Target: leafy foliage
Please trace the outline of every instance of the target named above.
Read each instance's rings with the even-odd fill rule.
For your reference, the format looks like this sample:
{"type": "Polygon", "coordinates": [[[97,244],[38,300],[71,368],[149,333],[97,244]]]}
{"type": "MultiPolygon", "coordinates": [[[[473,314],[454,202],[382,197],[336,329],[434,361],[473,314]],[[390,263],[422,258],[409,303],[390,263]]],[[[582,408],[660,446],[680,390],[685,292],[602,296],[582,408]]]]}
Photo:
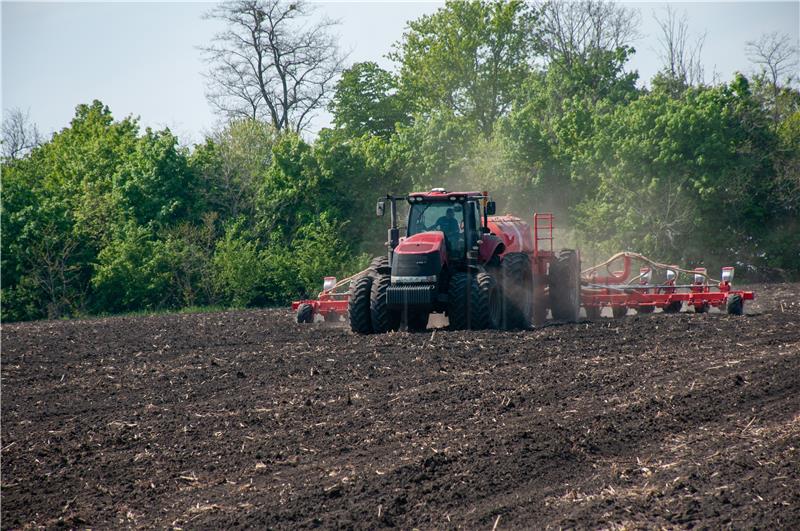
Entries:
{"type": "Polygon", "coordinates": [[[502,211],[528,217],[534,211],[553,211],[571,239],[589,254],[627,249],[688,266],[736,265],[753,279],[800,276],[800,92],[763,74],[708,86],[674,85],[661,74],[651,81],[651,89],[637,88],[637,74],[626,69],[634,50],[625,43],[631,24],[626,12],[592,2],[564,5],[549,1],[540,12],[522,2],[449,2],[435,13],[412,22],[393,53],[397,74],[365,61],[345,70],[332,101],[334,128],[322,130],[312,143],[298,134],[252,118],[234,118],[189,150],[168,130],[141,132],[136,118],[115,119],[101,101],[79,106],[71,123],[47,141],[2,160],[2,319],[13,320],[210,305],[243,307],[282,304],[318,292],[323,275],[349,276],[385,250],[386,226],[371,220],[378,196],[436,187],[491,190],[502,211]],[[612,20],[612,25],[591,29],[601,38],[572,43],[558,39],[560,13],[568,13],[577,28],[612,20]]]}

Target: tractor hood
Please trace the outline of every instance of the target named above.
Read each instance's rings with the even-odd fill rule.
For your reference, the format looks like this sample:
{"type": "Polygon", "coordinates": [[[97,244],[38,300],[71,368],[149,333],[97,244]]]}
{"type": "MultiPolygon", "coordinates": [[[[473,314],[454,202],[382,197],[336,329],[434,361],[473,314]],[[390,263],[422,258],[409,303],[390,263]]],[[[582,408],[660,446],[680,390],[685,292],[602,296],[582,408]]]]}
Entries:
{"type": "Polygon", "coordinates": [[[403,282],[420,281],[434,281],[447,259],[445,240],[443,233],[439,231],[431,231],[413,235],[402,240],[394,250],[392,264],[392,275],[393,281],[403,282]]]}
{"type": "Polygon", "coordinates": [[[437,251],[441,254],[443,263],[446,258],[446,251],[444,234],[440,231],[430,231],[416,234],[403,239],[395,249],[395,253],[400,254],[428,254],[437,251]]]}

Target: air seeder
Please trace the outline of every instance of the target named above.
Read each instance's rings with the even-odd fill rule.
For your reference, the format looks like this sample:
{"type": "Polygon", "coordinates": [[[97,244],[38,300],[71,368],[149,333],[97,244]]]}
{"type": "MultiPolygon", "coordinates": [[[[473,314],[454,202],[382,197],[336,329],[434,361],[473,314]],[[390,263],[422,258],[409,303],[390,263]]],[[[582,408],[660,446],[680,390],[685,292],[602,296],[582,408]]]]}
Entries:
{"type": "Polygon", "coordinates": [[[721,280],[712,280],[705,269],[701,267],[690,270],[655,262],[644,256],[636,253],[624,252],[615,255],[603,263],[582,272],[582,303],[589,319],[598,318],[603,307],[610,307],[614,317],[624,316],[630,308],[640,313],[651,313],[658,307],[666,313],[676,313],[680,311],[684,303],[694,308],[695,313],[706,313],[710,307],[724,308],[731,315],[741,315],[744,310],[744,301],[754,299],[753,291],[734,290],[732,286],[734,275],[734,267],[722,267],[721,280]],[[635,277],[632,264],[635,259],[643,265],[635,277]],[[621,261],[622,270],[611,271],[610,266],[621,261]],[[691,278],[691,283],[680,284],[681,275],[691,278]],[[658,273],[659,282],[654,282],[654,272],[658,273]]]}
{"type": "Polygon", "coordinates": [[[312,322],[318,314],[326,321],[338,321],[345,317],[354,332],[362,334],[389,332],[403,327],[412,331],[426,329],[430,313],[446,314],[452,329],[518,329],[541,325],[549,314],[556,321],[576,322],[582,304],[589,319],[598,318],[603,307],[610,307],[615,317],[620,317],[632,308],[641,313],[652,313],[657,307],[668,313],[679,312],[685,302],[699,313],[724,305],[730,314],[742,314],[745,300],[753,300],[753,292],[732,290],[733,268],[723,268],[722,281],[711,280],[704,269],[687,270],[655,262],[635,253],[620,253],[603,263],[581,272],[579,252],[571,249],[553,250],[554,216],[549,213],[533,213],[532,224],[514,216],[496,215],[496,206],[486,192],[452,192],[437,188],[430,191],[403,196],[387,195],[377,203],[377,216],[384,216],[388,204],[390,215],[386,256],[375,257],[367,269],[352,277],[337,282],[334,277],[327,277],[318,299],[295,301],[292,306],[299,322],[312,322]],[[403,230],[398,223],[398,203],[408,203],[408,215],[403,230]],[[646,263],[637,276],[632,276],[633,259],[646,263]],[[692,284],[678,284],[680,274],[693,275],[692,284]],[[653,283],[653,271],[664,272],[663,282],[653,283]],[[621,271],[611,271],[609,267],[620,260],[624,263],[621,271]]]}

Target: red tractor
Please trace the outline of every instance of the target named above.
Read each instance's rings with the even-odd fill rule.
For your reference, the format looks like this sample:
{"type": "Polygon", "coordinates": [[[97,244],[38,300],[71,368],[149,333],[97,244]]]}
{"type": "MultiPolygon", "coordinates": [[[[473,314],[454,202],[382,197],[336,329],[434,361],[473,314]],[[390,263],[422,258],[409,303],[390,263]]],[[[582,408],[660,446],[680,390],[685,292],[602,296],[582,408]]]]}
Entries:
{"type": "Polygon", "coordinates": [[[553,219],[551,214],[534,215],[534,229],[517,217],[495,215],[496,206],[486,192],[450,192],[438,188],[426,193],[413,193],[406,196],[388,195],[377,203],[377,214],[382,217],[389,202],[391,225],[388,231],[388,256],[374,258],[366,274],[351,283],[348,311],[351,329],[361,334],[389,332],[404,326],[411,331],[426,329],[430,313],[445,313],[452,329],[519,329],[543,322],[549,307],[555,320],[577,321],[580,307],[580,261],[577,251],[571,250],[553,251],[553,219]],[[397,211],[398,201],[407,202],[409,206],[405,233],[401,238],[397,211]],[[549,242],[548,249],[540,248],[540,242],[549,242]]]}

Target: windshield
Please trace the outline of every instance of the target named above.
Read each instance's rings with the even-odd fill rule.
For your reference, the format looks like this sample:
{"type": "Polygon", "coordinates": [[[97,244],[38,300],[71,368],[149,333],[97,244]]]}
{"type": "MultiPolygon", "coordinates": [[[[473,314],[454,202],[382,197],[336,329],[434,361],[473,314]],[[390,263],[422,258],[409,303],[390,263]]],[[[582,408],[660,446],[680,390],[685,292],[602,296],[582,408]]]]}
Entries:
{"type": "Polygon", "coordinates": [[[409,236],[423,232],[437,230],[442,231],[449,240],[456,239],[460,237],[463,225],[463,205],[446,202],[433,202],[431,203],[421,203],[413,204],[410,211],[408,233],[409,236]]]}

